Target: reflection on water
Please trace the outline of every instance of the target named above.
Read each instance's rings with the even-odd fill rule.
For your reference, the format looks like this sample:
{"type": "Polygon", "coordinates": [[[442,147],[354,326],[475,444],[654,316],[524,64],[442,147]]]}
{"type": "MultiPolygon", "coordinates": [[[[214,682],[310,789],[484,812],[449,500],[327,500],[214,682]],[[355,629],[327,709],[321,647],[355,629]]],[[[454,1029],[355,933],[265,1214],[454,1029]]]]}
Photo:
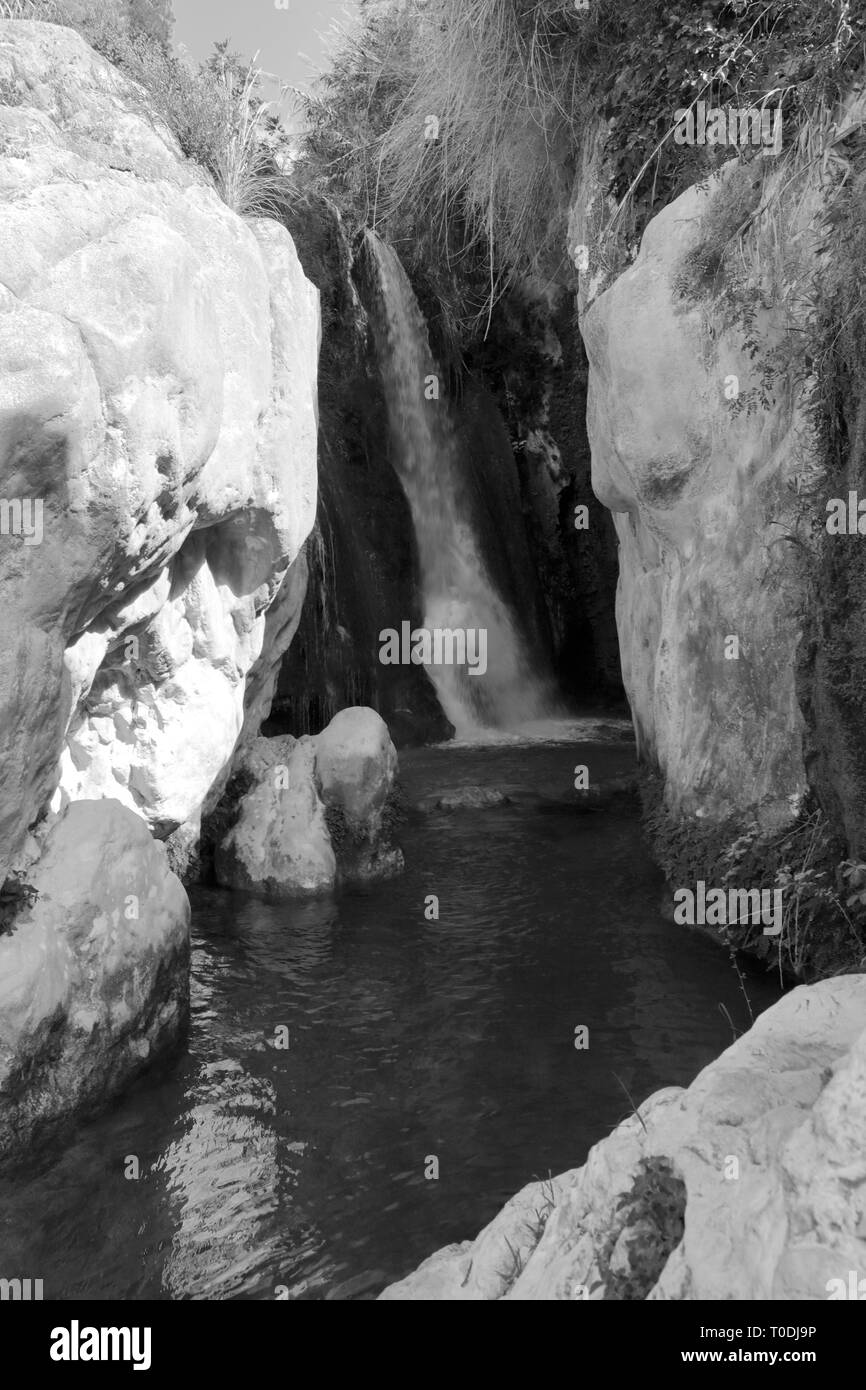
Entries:
{"type": "MultiPolygon", "coordinates": [[[[408,872],[392,882],[314,903],[269,905],[214,890],[195,891],[192,1020],[188,1048],[158,1077],[153,1077],[22,1175],[0,1184],[0,1273],[44,1278],[46,1298],[274,1298],[280,1286],[293,1298],[368,1298],[448,1241],[470,1238],[525,1181],[576,1165],[629,1109],[617,1076],[638,1101],[660,1085],[686,1083],[732,1039],[720,1005],[744,1028],[742,994],[723,952],[661,918],[662,880],[646,857],[635,812],[627,807],[578,815],[571,789],[575,763],[588,763],[592,780],[629,771],[631,746],[611,740],[606,743],[430,749],[404,754],[402,775],[411,801],[439,788],[480,784],[512,792],[513,804],[482,811],[413,815],[401,834],[408,872]],[[589,1051],[575,1050],[574,1031],[581,1023],[590,1029],[589,1051]],[[424,919],[426,895],[439,896],[440,920],[424,919]],[[438,1156],[439,1181],[425,1180],[425,1160],[438,1156]],[[126,1178],[132,1156],[139,1160],[140,1177],[126,1178]]],[[[771,978],[753,976],[747,986],[756,1012],[777,997],[771,978]]]]}

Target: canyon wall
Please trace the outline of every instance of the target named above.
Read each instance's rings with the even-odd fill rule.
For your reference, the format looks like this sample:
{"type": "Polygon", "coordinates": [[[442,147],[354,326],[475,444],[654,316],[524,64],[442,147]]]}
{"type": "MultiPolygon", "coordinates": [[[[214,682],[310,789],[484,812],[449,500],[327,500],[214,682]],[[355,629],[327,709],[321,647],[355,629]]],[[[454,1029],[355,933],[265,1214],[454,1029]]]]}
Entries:
{"type": "Polygon", "coordinates": [[[613,520],[592,489],[591,458],[586,425],[587,362],[575,307],[574,286],[567,280],[554,288],[528,280],[520,283],[495,309],[492,351],[485,343],[480,350],[480,372],[496,395],[511,436],[519,482],[519,513],[525,529],[544,616],[535,622],[546,634],[562,693],[576,702],[620,705],[624,694],[614,610],[617,581],[617,542],[613,520]]]}
{"type": "MultiPolygon", "coordinates": [[[[789,820],[807,786],[803,747],[804,722],[797,699],[795,675],[806,602],[803,565],[796,545],[797,478],[813,460],[804,415],[785,376],[776,376],[773,399],[761,400],[761,364],[779,338],[764,271],[774,259],[771,224],[758,225],[751,236],[752,276],[747,285],[749,321],[736,321],[720,293],[720,259],[735,219],[747,216],[755,166],[729,164],[718,177],[681,195],[648,223],[636,260],[583,309],[582,326],[590,364],[588,419],[595,492],[614,514],[620,557],[617,615],[623,671],[641,753],[658,766],[664,778],[666,805],[676,813],[722,821],[732,815],[755,816],[769,827],[789,820]]],[[[799,225],[803,262],[815,237],[814,203],[805,207],[799,225]]]]}
{"type": "Polygon", "coordinates": [[[602,234],[614,209],[605,197],[604,138],[597,130],[587,139],[570,225],[570,256],[583,244],[590,264],[580,279],[581,326],[590,366],[587,416],[594,491],[613,513],[619,544],[617,620],[624,677],[641,755],[659,774],[666,824],[771,835],[817,804],[839,852],[863,857],[866,784],[861,695],[864,646],[859,615],[863,572],[855,536],[827,535],[827,503],[863,482],[863,423],[860,393],[833,356],[845,319],[845,215],[855,224],[861,196],[862,98],[853,98],[841,108],[824,160],[808,162],[798,149],[729,162],[665,206],[647,225],[638,247],[616,260],[602,234]],[[840,441],[841,469],[828,439],[828,418],[840,441]],[[847,184],[851,211],[833,201],[847,184]],[[831,251],[828,236],[837,222],[844,228],[831,251]]]}
{"type": "Polygon", "coordinates": [[[221,792],[237,745],[255,738],[300,615],[305,576],[301,549],[315,519],[319,297],[302,272],[290,234],[275,222],[245,220],[230,210],[149,107],[146,94],[67,29],[40,23],[2,22],[0,26],[0,487],[0,745],[4,770],[0,801],[0,1074],[0,1151],[26,1139],[33,1126],[115,1088],[182,1028],[188,906],[157,839],[188,830],[221,792]],[[95,868],[74,887],[75,824],[95,868]],[[75,1060],[82,1079],[70,1097],[51,1080],[75,1060]],[[87,962],[95,933],[105,936],[98,988],[87,962]],[[113,877],[96,870],[113,844],[113,877]]]}

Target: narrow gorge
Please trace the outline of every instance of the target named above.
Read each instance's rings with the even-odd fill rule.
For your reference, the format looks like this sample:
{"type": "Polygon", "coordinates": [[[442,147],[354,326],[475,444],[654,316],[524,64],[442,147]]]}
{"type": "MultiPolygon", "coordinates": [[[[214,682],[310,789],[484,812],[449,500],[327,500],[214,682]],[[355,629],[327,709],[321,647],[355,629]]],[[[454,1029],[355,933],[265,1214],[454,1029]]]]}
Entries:
{"type": "Polygon", "coordinates": [[[643,0],[358,0],[288,113],[279,45],[262,51],[259,34],[302,34],[290,12],[239,14],[225,43],[190,0],[12,0],[0,4],[0,859],[0,1299],[71,1302],[334,1301],[816,1302],[866,1298],[866,563],[861,559],[866,331],[866,11],[844,0],[649,5],[643,0]],[[214,47],[195,55],[178,40],[196,21],[214,47]]]}

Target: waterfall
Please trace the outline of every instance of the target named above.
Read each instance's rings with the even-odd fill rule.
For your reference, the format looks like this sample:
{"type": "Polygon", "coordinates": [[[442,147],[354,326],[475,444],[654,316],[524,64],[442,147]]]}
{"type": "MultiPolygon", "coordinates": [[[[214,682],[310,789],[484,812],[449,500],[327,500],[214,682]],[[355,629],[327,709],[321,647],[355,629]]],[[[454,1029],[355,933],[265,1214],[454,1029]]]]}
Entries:
{"type": "Polygon", "coordinates": [[[487,666],[484,674],[471,674],[466,665],[430,664],[428,670],[443,709],[460,737],[469,737],[484,728],[512,729],[550,713],[542,683],[530,668],[518,628],[487,573],[461,497],[460,457],[447,401],[437,392],[443,379],[430,349],[426,323],[408,278],[395,252],[373,232],[365,233],[365,247],[376,282],[376,304],[371,315],[399,477],[408,500],[416,534],[426,630],[486,630],[487,666]]]}

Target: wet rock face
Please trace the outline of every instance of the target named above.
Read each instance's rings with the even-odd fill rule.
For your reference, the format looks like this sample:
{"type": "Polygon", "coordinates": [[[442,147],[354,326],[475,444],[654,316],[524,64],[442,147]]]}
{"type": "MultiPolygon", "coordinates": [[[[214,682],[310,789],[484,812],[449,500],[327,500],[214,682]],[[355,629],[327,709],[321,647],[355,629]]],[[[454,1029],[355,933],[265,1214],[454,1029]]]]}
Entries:
{"type": "Polygon", "coordinates": [[[41,844],[31,841],[28,889],[14,920],[0,936],[0,1163],[15,1157],[49,1126],[67,1115],[107,1101],[180,1037],[187,1017],[189,904],[183,887],[169,869],[165,848],[154,841],[141,817],[108,799],[73,803],[48,831],[41,844]]]}
{"type": "Polygon", "coordinates": [[[341,711],[318,736],[257,738],[238,765],[249,786],[240,801],[235,822],[215,849],[215,874],[221,886],[243,890],[271,899],[302,897],[331,890],[338,882],[367,882],[403,871],[402,852],[391,844],[387,811],[397,769],[397,755],[386,725],[375,711],[361,706],[341,711]]]}
{"type": "Polygon", "coordinates": [[[325,199],[307,196],[286,217],[306,275],[319,289],[323,307],[319,382],[319,495],[316,528],[306,547],[310,589],[289,659],[283,662],[266,734],[319,734],[339,709],[362,704],[376,708],[385,720],[398,747],[448,738],[453,729],[440,709],[432,683],[423,667],[383,666],[379,660],[379,632],[408,618],[416,627],[422,620],[414,530],[406,498],[395,471],[385,421],[385,405],[365,315],[353,278],[353,250],[337,209],[325,199]]]}
{"type": "MultiPolygon", "coordinates": [[[[482,543],[489,537],[494,543],[485,555],[503,591],[520,613],[537,650],[546,653],[562,692],[577,702],[622,704],[623,692],[614,610],[617,579],[617,542],[612,517],[592,491],[590,454],[586,423],[587,362],[576,320],[573,294],[564,288],[551,297],[527,281],[497,304],[488,338],[475,348],[475,371],[498,399],[501,418],[486,420],[465,452],[472,472],[481,476],[488,521],[481,514],[477,523],[482,543]],[[482,470],[498,436],[512,436],[497,451],[485,479],[482,470]],[[514,476],[510,489],[501,482],[514,476]]],[[[477,387],[466,392],[466,405],[471,406],[477,387]]]]}
{"type": "Polygon", "coordinates": [[[797,988],[769,1010],[686,1089],[671,1087],[654,1094],[611,1134],[593,1147],[583,1167],[522,1189],[474,1240],[444,1248],[381,1296],[387,1300],[600,1299],[625,1300],[818,1300],[863,1297],[850,1291],[849,1270],[862,1270],[864,1245],[863,1148],[866,1137],[866,976],[857,974],[797,988]]]}
{"type": "Polygon", "coordinates": [[[77,798],[115,797],[164,835],[193,816],[226,766],[253,696],[247,683],[254,666],[264,684],[272,672],[262,661],[267,611],[314,521],[318,296],[303,274],[288,233],[273,222],[248,223],[229,211],[147,108],[145,95],[68,30],[34,23],[0,23],[0,84],[10,100],[0,108],[0,298],[0,493],[6,499],[30,499],[40,512],[40,541],[13,534],[0,535],[0,750],[6,770],[0,801],[0,876],[59,782],[55,810],[77,798]]]}
{"type": "MultiPolygon", "coordinates": [[[[803,604],[802,569],[785,537],[792,524],[793,478],[802,461],[803,424],[783,384],[770,408],[734,411],[727,395],[735,377],[743,394],[755,387],[757,375],[745,344],[746,330],[724,323],[705,284],[688,284],[688,269],[707,227],[717,221],[719,202],[737,197],[736,180],[749,176],[728,167],[719,179],[685,193],[649,223],[636,262],[593,302],[581,321],[590,365],[588,415],[594,491],[615,516],[620,562],[617,613],[623,674],[641,750],[662,769],[671,810],[717,818],[755,809],[771,823],[788,818],[791,798],[806,789],[802,749],[803,722],[795,692],[795,670],[803,604]]],[[[755,329],[765,351],[773,345],[773,325],[760,314],[755,329]]]]}

